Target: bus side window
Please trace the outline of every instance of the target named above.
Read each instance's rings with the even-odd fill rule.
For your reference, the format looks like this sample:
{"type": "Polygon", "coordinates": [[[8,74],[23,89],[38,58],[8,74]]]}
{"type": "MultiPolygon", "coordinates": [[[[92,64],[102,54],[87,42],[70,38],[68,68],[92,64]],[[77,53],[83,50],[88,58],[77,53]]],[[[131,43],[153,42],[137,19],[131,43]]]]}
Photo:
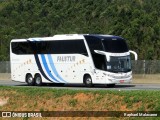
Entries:
{"type": "Polygon", "coordinates": [[[19,48],[19,44],[16,43],[18,42],[12,42],[11,45],[11,49],[14,54],[18,54],[19,48]]]}
{"type": "Polygon", "coordinates": [[[95,54],[97,53],[93,54],[92,55],[93,61],[96,68],[102,70],[106,70],[106,59],[105,55],[95,54]]]}
{"type": "Polygon", "coordinates": [[[101,39],[95,37],[89,36],[85,36],[85,38],[87,42],[89,48],[92,54],[93,52],[94,54],[94,50],[100,50],[105,51],[103,49],[103,45],[102,44],[101,39]]]}
{"type": "Polygon", "coordinates": [[[85,36],[86,40],[90,50],[93,60],[94,64],[96,68],[102,70],[106,70],[106,57],[103,55],[98,54],[93,51],[96,50],[102,50],[103,52],[103,46],[101,40],[101,39],[91,36],[85,36]]]}

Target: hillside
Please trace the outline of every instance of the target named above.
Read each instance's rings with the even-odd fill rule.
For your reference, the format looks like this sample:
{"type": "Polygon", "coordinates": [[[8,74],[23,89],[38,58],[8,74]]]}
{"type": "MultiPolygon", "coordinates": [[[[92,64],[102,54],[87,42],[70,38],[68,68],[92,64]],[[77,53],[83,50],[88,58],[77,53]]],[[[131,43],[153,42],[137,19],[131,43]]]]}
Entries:
{"type": "Polygon", "coordinates": [[[55,34],[81,33],[111,34],[121,36],[127,39],[130,48],[138,53],[140,59],[160,59],[160,0],[97,0],[47,0],[1,0],[0,3],[0,60],[9,60],[9,43],[11,39],[16,38],[41,37],[39,36],[51,36],[55,34]]]}

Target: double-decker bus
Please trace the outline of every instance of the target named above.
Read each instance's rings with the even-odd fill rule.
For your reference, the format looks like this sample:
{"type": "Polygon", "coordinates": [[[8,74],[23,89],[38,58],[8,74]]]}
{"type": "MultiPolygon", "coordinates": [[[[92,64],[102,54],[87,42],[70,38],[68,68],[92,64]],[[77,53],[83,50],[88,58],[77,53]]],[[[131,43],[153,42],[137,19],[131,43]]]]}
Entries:
{"type": "Polygon", "coordinates": [[[126,40],[121,37],[117,36],[109,35],[102,35],[80,34],[68,34],[64,35],[55,35],[52,37],[28,38],[29,39],[15,39],[11,40],[10,47],[11,74],[11,79],[15,81],[25,82],[29,85],[35,85],[39,86],[43,83],[47,83],[76,84],[84,84],[89,87],[95,84],[104,84],[112,87],[116,84],[121,83],[129,83],[132,81],[132,77],[131,62],[130,53],[133,53],[135,56],[135,60],[137,59],[137,55],[134,51],[130,51],[126,43],[126,40]]]}

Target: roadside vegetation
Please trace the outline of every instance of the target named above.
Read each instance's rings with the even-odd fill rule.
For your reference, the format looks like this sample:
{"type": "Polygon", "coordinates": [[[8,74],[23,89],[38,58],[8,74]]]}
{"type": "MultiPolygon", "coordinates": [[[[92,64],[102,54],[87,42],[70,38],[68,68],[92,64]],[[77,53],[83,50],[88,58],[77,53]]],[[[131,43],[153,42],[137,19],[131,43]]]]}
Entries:
{"type": "Polygon", "coordinates": [[[152,90],[147,91],[143,90],[139,91],[140,90],[127,90],[129,91],[117,90],[77,90],[61,89],[34,87],[8,87],[0,86],[0,103],[4,103],[5,104],[0,104],[0,111],[54,111],[106,111],[159,111],[160,109],[160,98],[159,93],[160,91],[152,90]]]}
{"type": "Polygon", "coordinates": [[[5,60],[9,60],[9,44],[11,39],[37,37],[52,36],[56,34],[71,34],[75,33],[106,34],[111,34],[119,36],[126,38],[130,48],[138,53],[139,59],[147,59],[151,60],[160,59],[160,13],[159,15],[160,7],[160,0],[97,0],[59,0],[0,0],[0,61],[5,60]]]}

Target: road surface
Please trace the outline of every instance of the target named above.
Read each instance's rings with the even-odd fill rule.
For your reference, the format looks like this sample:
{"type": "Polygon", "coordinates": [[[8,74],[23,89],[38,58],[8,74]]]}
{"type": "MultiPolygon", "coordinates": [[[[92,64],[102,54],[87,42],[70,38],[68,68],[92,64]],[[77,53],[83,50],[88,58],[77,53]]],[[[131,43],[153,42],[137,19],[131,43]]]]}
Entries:
{"type": "MultiPolygon", "coordinates": [[[[53,84],[49,84],[41,86],[39,87],[46,88],[46,87],[49,88],[66,89],[73,89],[77,90],[75,89],[82,90],[160,90],[160,84],[135,84],[129,83],[131,84],[117,84],[115,87],[111,88],[106,87],[108,86],[100,85],[95,85],[94,87],[88,88],[81,84],[66,84],[63,86],[61,86],[53,84]]],[[[15,86],[19,87],[17,86],[30,87],[25,83],[17,82],[9,80],[0,80],[0,86],[15,86]]],[[[33,86],[36,87],[38,86],[33,86]]]]}

